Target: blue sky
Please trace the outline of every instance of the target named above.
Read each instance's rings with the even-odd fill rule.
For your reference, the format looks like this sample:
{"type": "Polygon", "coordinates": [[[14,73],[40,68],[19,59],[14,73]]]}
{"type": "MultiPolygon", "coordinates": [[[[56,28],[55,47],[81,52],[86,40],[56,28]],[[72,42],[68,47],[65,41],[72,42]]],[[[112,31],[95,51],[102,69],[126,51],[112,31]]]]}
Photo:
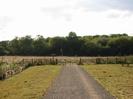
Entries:
{"type": "Polygon", "coordinates": [[[0,41],[3,40],[10,40],[14,38],[16,36],[21,37],[26,35],[30,35],[34,37],[37,35],[42,35],[45,37],[62,36],[66,36],[71,31],[73,31],[77,33],[77,35],[91,35],[102,34],[123,33],[128,33],[129,35],[133,35],[133,27],[132,29],[133,23],[133,0],[0,0],[0,41]]]}
{"type": "Polygon", "coordinates": [[[83,0],[83,1],[87,8],[88,6],[88,9],[93,10],[98,10],[96,11],[103,10],[101,11],[112,9],[126,10],[133,11],[133,8],[132,3],[133,5],[133,0],[83,0]]]}

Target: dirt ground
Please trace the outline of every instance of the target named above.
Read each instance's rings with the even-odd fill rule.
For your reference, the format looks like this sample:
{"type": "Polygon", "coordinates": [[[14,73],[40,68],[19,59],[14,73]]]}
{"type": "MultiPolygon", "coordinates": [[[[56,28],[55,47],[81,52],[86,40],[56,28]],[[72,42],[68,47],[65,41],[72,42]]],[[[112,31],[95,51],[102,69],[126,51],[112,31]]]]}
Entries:
{"type": "Polygon", "coordinates": [[[115,99],[115,97],[114,97],[107,92],[103,87],[86,72],[82,69],[81,68],[81,67],[74,64],[69,64],[65,65],[62,69],[62,70],[60,74],[57,78],[53,84],[49,89],[47,93],[43,98],[44,99],[115,99]]]}

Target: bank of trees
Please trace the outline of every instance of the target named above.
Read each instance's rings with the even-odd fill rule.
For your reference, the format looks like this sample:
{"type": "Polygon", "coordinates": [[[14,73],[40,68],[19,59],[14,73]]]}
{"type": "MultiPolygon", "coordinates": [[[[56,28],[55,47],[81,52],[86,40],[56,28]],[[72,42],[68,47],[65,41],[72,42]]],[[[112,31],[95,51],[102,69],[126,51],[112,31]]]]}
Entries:
{"type": "Polygon", "coordinates": [[[31,36],[27,36],[19,38],[17,37],[10,41],[1,41],[0,44],[0,55],[24,55],[47,56],[52,55],[63,56],[61,55],[68,56],[106,56],[125,55],[133,55],[133,37],[126,34],[115,34],[108,36],[110,35],[102,35],[90,36],[86,36],[80,37],[82,36],[77,36],[75,32],[70,32],[68,36],[66,37],[62,37],[44,38],[43,36],[39,35],[35,38],[31,38],[31,36]]]}

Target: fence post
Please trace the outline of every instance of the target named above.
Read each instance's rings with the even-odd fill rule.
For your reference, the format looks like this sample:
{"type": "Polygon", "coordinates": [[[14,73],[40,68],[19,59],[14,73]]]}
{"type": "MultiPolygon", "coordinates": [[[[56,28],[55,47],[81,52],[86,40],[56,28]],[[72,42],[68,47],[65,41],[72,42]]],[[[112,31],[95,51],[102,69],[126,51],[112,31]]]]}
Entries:
{"type": "Polygon", "coordinates": [[[117,65],[118,60],[116,56],[116,62],[115,62],[117,65]]]}
{"type": "Polygon", "coordinates": [[[106,64],[108,64],[108,56],[107,59],[106,64]]]}
{"type": "Polygon", "coordinates": [[[124,61],[126,65],[127,63],[127,58],[125,56],[125,60],[124,61]]]}

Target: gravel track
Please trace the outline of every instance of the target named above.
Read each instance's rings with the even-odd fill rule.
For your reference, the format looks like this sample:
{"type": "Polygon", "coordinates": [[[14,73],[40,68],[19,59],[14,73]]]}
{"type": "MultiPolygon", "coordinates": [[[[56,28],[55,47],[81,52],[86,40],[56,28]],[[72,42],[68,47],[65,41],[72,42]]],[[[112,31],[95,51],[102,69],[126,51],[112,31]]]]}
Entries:
{"type": "Polygon", "coordinates": [[[108,93],[99,83],[95,80],[86,72],[77,65],[73,64],[68,64],[66,65],[62,68],[61,72],[55,81],[52,86],[48,91],[46,95],[45,95],[43,99],[116,99],[108,93]]]}

